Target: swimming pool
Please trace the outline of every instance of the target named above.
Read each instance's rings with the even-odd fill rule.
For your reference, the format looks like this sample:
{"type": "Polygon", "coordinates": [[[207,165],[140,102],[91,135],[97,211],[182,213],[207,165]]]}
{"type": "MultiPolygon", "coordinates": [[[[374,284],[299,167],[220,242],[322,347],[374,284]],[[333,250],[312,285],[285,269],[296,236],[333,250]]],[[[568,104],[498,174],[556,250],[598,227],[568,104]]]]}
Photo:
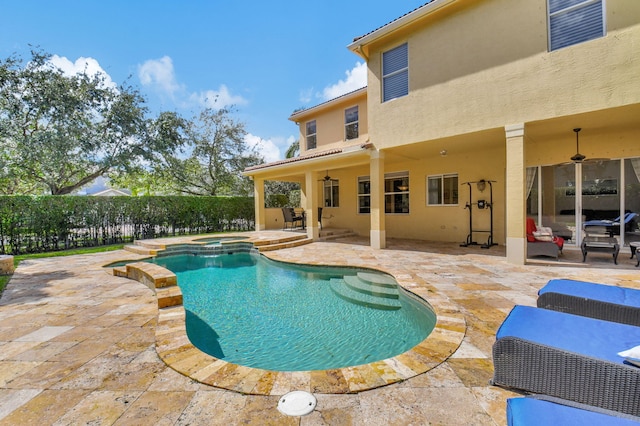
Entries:
{"type": "Polygon", "coordinates": [[[334,268],[294,265],[271,261],[258,254],[245,252],[213,256],[184,254],[157,258],[153,261],[176,273],[182,291],[188,337],[194,345],[204,352],[228,362],[265,370],[292,371],[325,370],[369,363],[394,356],[409,350],[427,337],[435,325],[435,314],[425,303],[409,295],[385,275],[362,269],[334,268]]]}

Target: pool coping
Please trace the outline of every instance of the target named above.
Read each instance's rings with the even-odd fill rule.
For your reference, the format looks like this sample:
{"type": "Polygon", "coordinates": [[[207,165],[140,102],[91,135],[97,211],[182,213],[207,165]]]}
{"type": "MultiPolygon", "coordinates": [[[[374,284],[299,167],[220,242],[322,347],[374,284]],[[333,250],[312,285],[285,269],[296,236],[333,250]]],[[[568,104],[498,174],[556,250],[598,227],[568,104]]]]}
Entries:
{"type": "MultiPolygon", "coordinates": [[[[466,333],[466,321],[445,296],[432,289],[417,286],[409,277],[397,276],[383,268],[368,268],[392,275],[403,289],[427,303],[436,315],[436,324],[429,336],[408,351],[393,357],[371,363],[337,369],[285,372],[257,369],[227,362],[202,352],[191,343],[186,332],[186,313],[182,303],[182,294],[178,286],[175,274],[160,266],[146,262],[134,262],[122,267],[113,267],[113,274],[139,281],[155,292],[158,300],[158,314],[155,335],[156,352],[166,365],[178,372],[200,383],[245,394],[260,395],[281,395],[294,390],[305,390],[312,393],[331,394],[357,393],[403,381],[427,372],[447,360],[461,345],[466,333]]],[[[185,245],[199,246],[203,244],[195,239],[171,243],[165,243],[146,240],[140,243],[155,255],[172,246],[185,245]]],[[[303,263],[319,266],[355,266],[342,264],[303,263]]],[[[268,259],[279,261],[266,252],[262,252],[268,259]]],[[[244,239],[241,243],[254,243],[253,238],[244,239]]]]}

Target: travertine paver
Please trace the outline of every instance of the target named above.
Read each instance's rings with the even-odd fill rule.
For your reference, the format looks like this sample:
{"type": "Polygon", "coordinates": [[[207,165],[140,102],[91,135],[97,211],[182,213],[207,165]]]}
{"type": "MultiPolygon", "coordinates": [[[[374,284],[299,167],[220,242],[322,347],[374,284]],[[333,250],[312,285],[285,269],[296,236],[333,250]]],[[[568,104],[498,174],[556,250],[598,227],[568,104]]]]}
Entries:
{"type": "MultiPolygon", "coordinates": [[[[565,256],[558,262],[537,261],[525,266],[508,265],[501,246],[485,250],[475,247],[461,248],[454,244],[389,239],[387,250],[371,250],[363,239],[353,238],[337,242],[317,243],[266,253],[274,259],[294,262],[376,267],[394,275],[401,284],[437,306],[443,319],[438,338],[445,344],[463,329],[464,337],[454,353],[425,373],[391,385],[352,394],[317,394],[318,402],[315,412],[300,418],[282,416],[276,408],[279,394],[294,386],[331,388],[343,380],[354,380],[355,373],[365,376],[378,368],[391,374],[412,365],[421,352],[411,352],[396,363],[365,367],[356,372],[310,379],[297,373],[264,377],[262,384],[269,383],[271,396],[246,395],[201,384],[169,368],[155,352],[157,335],[171,336],[170,328],[159,329],[157,301],[153,292],[141,283],[108,274],[101,266],[120,259],[139,259],[144,256],[122,251],[89,255],[33,260],[21,263],[0,300],[0,425],[34,424],[199,425],[268,424],[281,425],[386,425],[390,424],[505,425],[505,399],[515,394],[487,384],[492,374],[491,352],[495,331],[515,303],[534,305],[537,291],[551,278],[567,277],[640,288],[635,262],[621,254],[617,267],[606,257],[595,256],[582,265],[580,252],[565,249],[565,256]]],[[[228,384],[243,374],[250,377],[253,373],[242,368],[232,369],[223,364],[204,370],[196,368],[202,358],[196,353],[175,353],[171,354],[199,373],[228,384]]],[[[182,316],[178,313],[170,323],[179,324],[182,316]]],[[[422,353],[437,351],[434,346],[421,349],[422,353]]],[[[190,241],[184,238],[165,241],[190,241]]]]}

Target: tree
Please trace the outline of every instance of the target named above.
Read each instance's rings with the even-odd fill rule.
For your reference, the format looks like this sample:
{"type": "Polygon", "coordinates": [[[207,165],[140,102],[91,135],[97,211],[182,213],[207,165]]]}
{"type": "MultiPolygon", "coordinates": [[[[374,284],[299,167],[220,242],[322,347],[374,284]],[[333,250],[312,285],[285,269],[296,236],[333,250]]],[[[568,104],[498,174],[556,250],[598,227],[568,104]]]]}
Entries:
{"type": "Polygon", "coordinates": [[[238,122],[231,117],[232,110],[228,108],[223,108],[216,110],[209,108],[202,110],[199,116],[192,121],[188,132],[186,144],[191,151],[190,155],[184,159],[171,155],[164,157],[162,170],[167,179],[173,182],[174,190],[184,194],[197,195],[247,195],[252,194],[252,184],[249,179],[242,175],[242,171],[247,167],[261,163],[263,160],[257,152],[249,147],[245,140],[246,132],[244,123],[238,122]]]}
{"type": "Polygon", "coordinates": [[[297,140],[291,144],[287,150],[285,154],[285,158],[293,158],[298,156],[300,151],[300,147],[299,140],[297,140]]]}
{"type": "Polygon", "coordinates": [[[32,50],[30,62],[23,66],[20,58],[14,56],[0,62],[0,130],[0,157],[4,163],[0,168],[0,180],[18,182],[20,188],[40,188],[34,192],[46,190],[54,195],[68,194],[111,172],[123,172],[134,169],[145,161],[152,161],[158,153],[175,151],[181,141],[168,138],[149,138],[147,132],[148,123],[143,98],[138,91],[129,86],[114,87],[107,85],[104,75],[83,73],[68,75],[51,63],[49,54],[32,50]]]}

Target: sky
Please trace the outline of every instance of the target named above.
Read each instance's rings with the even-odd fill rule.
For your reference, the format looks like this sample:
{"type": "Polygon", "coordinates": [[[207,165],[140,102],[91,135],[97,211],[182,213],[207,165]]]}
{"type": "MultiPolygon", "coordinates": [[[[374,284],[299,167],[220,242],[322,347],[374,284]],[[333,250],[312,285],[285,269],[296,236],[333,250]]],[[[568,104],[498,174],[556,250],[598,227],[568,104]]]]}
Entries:
{"type": "Polygon", "coordinates": [[[204,108],[235,107],[234,118],[245,124],[248,144],[257,147],[267,162],[283,158],[286,150],[299,136],[298,127],[287,118],[296,110],[310,107],[367,85],[365,61],[346,48],[354,38],[368,33],[424,4],[427,0],[384,1],[380,0],[272,0],[268,1],[170,0],[0,0],[0,59],[16,54],[28,61],[32,46],[52,55],[53,62],[68,72],[86,69],[105,73],[114,84],[128,83],[139,89],[146,99],[152,117],[163,111],[174,111],[190,119],[204,108]]]}

